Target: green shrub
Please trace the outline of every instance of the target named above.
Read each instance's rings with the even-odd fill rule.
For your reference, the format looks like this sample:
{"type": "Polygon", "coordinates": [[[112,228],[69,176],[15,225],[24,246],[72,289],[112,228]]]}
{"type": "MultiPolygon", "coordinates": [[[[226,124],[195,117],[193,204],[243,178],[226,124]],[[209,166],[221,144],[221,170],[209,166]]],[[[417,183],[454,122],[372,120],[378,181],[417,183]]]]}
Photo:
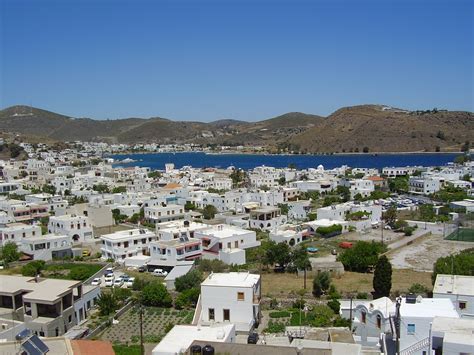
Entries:
{"type": "Polygon", "coordinates": [[[46,263],[42,260],[36,260],[31,262],[30,262],[22,267],[21,272],[23,276],[35,276],[41,273],[41,272],[44,268],[46,263]]]}
{"type": "Polygon", "coordinates": [[[202,275],[200,271],[198,270],[193,270],[180,277],[176,278],[175,283],[175,287],[176,291],[181,292],[194,288],[199,287],[201,283],[202,279],[202,275]]]}
{"type": "Polygon", "coordinates": [[[341,234],[342,230],[342,225],[336,224],[331,226],[325,227],[318,227],[316,231],[316,233],[317,233],[324,237],[329,237],[341,234]]]}
{"type": "Polygon", "coordinates": [[[285,323],[275,322],[271,320],[268,323],[267,328],[263,331],[266,333],[283,333],[285,330],[285,323]]]}
{"type": "Polygon", "coordinates": [[[272,318],[286,318],[291,316],[291,314],[287,311],[276,311],[274,312],[270,312],[269,317],[272,318]]]}
{"type": "Polygon", "coordinates": [[[339,314],[340,308],[340,303],[337,299],[333,298],[327,304],[328,307],[332,309],[332,310],[335,314],[339,314]]]}

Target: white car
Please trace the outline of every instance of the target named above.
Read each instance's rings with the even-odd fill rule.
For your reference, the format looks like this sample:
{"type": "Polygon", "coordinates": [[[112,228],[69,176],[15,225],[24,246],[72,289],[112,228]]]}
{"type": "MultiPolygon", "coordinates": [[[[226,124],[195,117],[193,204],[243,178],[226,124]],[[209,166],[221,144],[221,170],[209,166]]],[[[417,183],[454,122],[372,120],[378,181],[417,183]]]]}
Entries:
{"type": "Polygon", "coordinates": [[[110,280],[114,281],[113,280],[115,279],[115,275],[112,273],[113,274],[109,274],[105,275],[105,281],[110,280]]]}
{"type": "Polygon", "coordinates": [[[155,276],[157,276],[164,277],[168,275],[168,272],[161,269],[156,269],[151,273],[155,276]]]}
{"type": "Polygon", "coordinates": [[[130,279],[129,277],[125,284],[127,288],[132,288],[133,286],[134,281],[135,279],[134,277],[130,277],[130,279]]]}
{"type": "Polygon", "coordinates": [[[106,279],[105,282],[105,286],[108,287],[113,287],[114,283],[114,279],[113,278],[111,279],[106,279]]]}
{"type": "Polygon", "coordinates": [[[101,279],[99,278],[94,278],[92,282],[91,281],[91,285],[96,286],[100,285],[101,283],[101,279]]]}
{"type": "Polygon", "coordinates": [[[122,278],[118,278],[114,280],[113,285],[115,287],[121,287],[124,283],[123,279],[122,278]]]}

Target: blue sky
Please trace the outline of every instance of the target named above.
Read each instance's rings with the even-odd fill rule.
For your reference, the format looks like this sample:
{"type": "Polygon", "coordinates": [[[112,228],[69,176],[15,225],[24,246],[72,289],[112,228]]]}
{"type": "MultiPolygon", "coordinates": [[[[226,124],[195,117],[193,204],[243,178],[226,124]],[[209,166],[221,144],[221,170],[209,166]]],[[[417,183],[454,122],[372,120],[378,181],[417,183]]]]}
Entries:
{"type": "Polygon", "coordinates": [[[443,108],[474,111],[473,74],[473,3],[469,0],[365,0],[287,1],[255,0],[186,1],[102,0],[0,0],[0,69],[0,108],[18,104],[28,104],[76,117],[106,118],[159,116],[176,119],[209,121],[224,118],[258,120],[293,111],[326,115],[343,106],[367,103],[381,103],[409,109],[443,108]]]}

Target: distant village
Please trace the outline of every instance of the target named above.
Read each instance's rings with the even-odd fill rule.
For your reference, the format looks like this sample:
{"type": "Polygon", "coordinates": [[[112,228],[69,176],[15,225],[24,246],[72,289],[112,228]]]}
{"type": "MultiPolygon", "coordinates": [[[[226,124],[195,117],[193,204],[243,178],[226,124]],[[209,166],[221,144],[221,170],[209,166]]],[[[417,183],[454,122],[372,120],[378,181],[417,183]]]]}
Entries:
{"type": "Polygon", "coordinates": [[[260,166],[247,171],[234,167],[220,168],[175,167],[173,160],[158,170],[142,167],[120,167],[110,154],[135,151],[163,152],[203,150],[199,146],[115,145],[74,141],[64,149],[56,149],[46,144],[15,143],[18,151],[14,158],[0,160],[0,354],[79,354],[81,347],[96,346],[102,354],[295,354],[472,354],[474,350],[474,164],[466,152],[444,167],[407,166],[378,168],[341,166],[330,170],[321,165],[306,169],[260,166]]]}

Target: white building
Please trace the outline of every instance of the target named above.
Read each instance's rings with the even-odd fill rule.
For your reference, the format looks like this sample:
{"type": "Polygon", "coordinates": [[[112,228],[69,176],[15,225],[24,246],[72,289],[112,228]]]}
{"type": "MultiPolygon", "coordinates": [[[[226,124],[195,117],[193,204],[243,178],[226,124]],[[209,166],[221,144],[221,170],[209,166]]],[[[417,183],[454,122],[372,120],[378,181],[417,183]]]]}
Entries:
{"type": "Polygon", "coordinates": [[[0,246],[7,242],[15,242],[19,247],[24,239],[40,236],[42,234],[40,226],[35,224],[31,225],[22,223],[10,223],[0,227],[0,246]]]}
{"type": "Polygon", "coordinates": [[[88,242],[93,240],[93,229],[88,217],[79,215],[64,215],[60,216],[51,216],[49,220],[48,228],[48,232],[50,233],[67,235],[71,237],[74,242],[88,242]]]}
{"type": "Polygon", "coordinates": [[[244,249],[259,246],[260,242],[256,240],[256,234],[254,231],[243,229],[235,226],[219,224],[202,230],[195,230],[194,237],[201,240],[202,246],[202,254],[203,258],[218,259],[228,264],[233,264],[240,265],[245,264],[245,253],[244,249]]]}
{"type": "Polygon", "coordinates": [[[357,195],[359,194],[363,197],[368,197],[375,189],[374,184],[372,180],[360,179],[350,180],[350,188],[351,198],[353,198],[357,195]]]}
{"type": "Polygon", "coordinates": [[[409,192],[414,193],[418,193],[426,195],[432,194],[440,190],[443,184],[443,180],[439,178],[433,177],[409,177],[409,192]]]}
{"type": "Polygon", "coordinates": [[[101,236],[102,244],[101,251],[102,255],[102,259],[113,259],[118,262],[124,262],[124,259],[128,257],[133,257],[139,255],[149,255],[149,244],[153,241],[157,240],[156,234],[146,229],[131,229],[129,230],[119,231],[114,233],[101,236]]]}
{"type": "Polygon", "coordinates": [[[175,325],[164,337],[160,342],[152,351],[152,355],[169,355],[184,354],[193,342],[197,340],[211,342],[225,342],[234,343],[236,338],[235,327],[233,324],[228,324],[224,325],[217,325],[208,327],[204,327],[193,325],[175,325]]]}
{"type": "Polygon", "coordinates": [[[271,240],[277,243],[285,243],[292,246],[299,244],[307,239],[311,236],[307,229],[303,229],[303,228],[292,225],[283,225],[277,229],[270,232],[269,236],[270,240],[271,240]]]}
{"type": "Polygon", "coordinates": [[[374,345],[380,342],[385,349],[395,348],[396,336],[394,332],[395,326],[399,321],[400,325],[399,341],[401,354],[412,354],[421,355],[428,350],[431,323],[435,317],[459,318],[459,316],[450,300],[446,299],[439,299],[416,297],[411,295],[406,298],[401,298],[398,313],[396,303],[385,297],[363,303],[356,306],[354,313],[353,329],[355,330],[356,339],[363,345],[374,345]]]}
{"type": "Polygon", "coordinates": [[[447,298],[451,300],[461,317],[472,318],[474,319],[474,276],[448,275],[442,274],[438,274],[433,289],[433,298],[447,298]]]}
{"type": "Polygon", "coordinates": [[[31,256],[35,260],[40,260],[49,261],[55,259],[59,259],[72,256],[72,241],[70,236],[64,235],[58,235],[46,234],[46,235],[34,237],[26,238],[21,241],[20,250],[24,253],[31,256]]]}
{"type": "Polygon", "coordinates": [[[147,220],[153,223],[159,223],[174,220],[182,219],[184,216],[184,206],[172,204],[163,203],[162,205],[158,206],[152,206],[144,208],[144,215],[147,220]]]}
{"type": "Polygon", "coordinates": [[[249,222],[250,228],[261,229],[266,230],[270,230],[274,229],[287,222],[287,216],[282,216],[279,208],[269,207],[263,207],[250,211],[250,218],[249,222]]]}
{"type": "Polygon", "coordinates": [[[379,223],[382,217],[382,206],[369,201],[361,203],[350,202],[324,207],[317,209],[317,220],[325,220],[334,221],[334,224],[345,224],[342,222],[347,222],[347,224],[353,226],[359,231],[371,228],[372,224],[379,223]]]}
{"type": "Polygon", "coordinates": [[[260,318],[261,282],[260,275],[252,274],[245,272],[240,273],[234,272],[229,273],[212,273],[202,282],[201,287],[200,306],[196,307],[197,310],[201,309],[201,313],[199,319],[199,324],[204,325],[221,324],[230,323],[235,325],[238,331],[247,331],[258,325],[260,318]]]}
{"type": "Polygon", "coordinates": [[[474,347],[474,339],[473,335],[474,327],[474,320],[470,319],[460,319],[441,317],[435,317],[433,320],[431,332],[431,349],[435,350],[435,354],[472,354],[474,347]]]}

